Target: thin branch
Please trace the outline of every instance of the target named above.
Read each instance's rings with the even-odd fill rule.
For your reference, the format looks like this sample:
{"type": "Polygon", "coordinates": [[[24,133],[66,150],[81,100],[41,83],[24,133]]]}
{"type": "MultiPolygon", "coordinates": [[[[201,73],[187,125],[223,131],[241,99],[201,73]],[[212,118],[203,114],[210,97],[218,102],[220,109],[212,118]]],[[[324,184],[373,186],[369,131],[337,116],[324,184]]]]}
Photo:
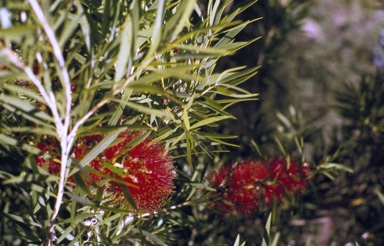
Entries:
{"type": "MultiPolygon", "coordinates": [[[[52,47],[54,52],[55,57],[59,64],[61,72],[62,80],[65,89],[66,101],[66,113],[64,119],[64,129],[69,129],[72,98],[70,79],[68,71],[65,65],[65,61],[58,41],[54,32],[48,22],[40,6],[36,0],[28,0],[28,1],[36,15],[45,32],[52,47]]],[[[63,136],[67,134],[66,131],[63,136]]]]}
{"type": "MultiPolygon", "coordinates": [[[[66,104],[66,108],[64,118],[64,125],[61,121],[61,118],[59,117],[60,121],[60,125],[58,121],[56,125],[57,126],[56,130],[58,134],[61,146],[61,164],[60,177],[56,201],[53,213],[51,217],[51,224],[49,230],[50,234],[48,235],[47,244],[50,245],[52,244],[52,239],[50,235],[54,233],[54,222],[57,216],[60,209],[64,192],[64,187],[69,168],[68,166],[69,154],[71,146],[68,144],[73,142],[68,137],[69,128],[70,124],[70,119],[72,100],[70,80],[63,55],[55,34],[48,22],[37,0],[28,0],[28,1],[36,15],[36,16],[44,30],[53,49],[55,57],[59,64],[63,86],[65,91],[66,104]]],[[[53,105],[53,97],[51,101],[51,106],[56,108],[52,111],[56,111],[57,115],[59,114],[56,105],[53,105]]],[[[52,92],[51,96],[55,97],[52,92]]]]}
{"type": "Polygon", "coordinates": [[[54,54],[59,63],[60,67],[65,67],[65,61],[62,55],[62,53],[54,32],[51,28],[37,0],[28,0],[28,1],[36,15],[46,34],[50,42],[54,52],[54,54]]]}
{"type": "Polygon", "coordinates": [[[70,145],[71,144],[72,144],[76,135],[76,133],[80,126],[85,123],[85,121],[89,119],[93,114],[97,112],[98,108],[99,109],[107,103],[113,98],[111,97],[107,97],[101,101],[97,104],[85,115],[79,120],[76,122],[71,131],[68,137],[70,145]]]}

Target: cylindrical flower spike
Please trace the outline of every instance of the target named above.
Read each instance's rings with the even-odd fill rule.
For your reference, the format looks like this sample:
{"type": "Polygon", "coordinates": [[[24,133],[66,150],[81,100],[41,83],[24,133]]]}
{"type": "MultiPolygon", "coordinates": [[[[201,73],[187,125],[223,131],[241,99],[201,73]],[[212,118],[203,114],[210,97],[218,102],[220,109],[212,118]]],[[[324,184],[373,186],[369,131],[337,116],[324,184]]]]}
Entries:
{"type": "MultiPolygon", "coordinates": [[[[90,180],[86,180],[85,183],[89,184],[93,183],[97,185],[105,183],[104,197],[110,204],[127,205],[120,183],[125,183],[139,211],[144,213],[158,211],[166,200],[174,188],[173,181],[176,175],[173,165],[173,160],[165,148],[161,143],[155,142],[149,137],[145,138],[135,146],[128,146],[133,140],[141,136],[142,132],[126,130],[119,135],[117,139],[117,143],[103,151],[99,156],[94,159],[89,163],[89,167],[95,170],[95,173],[89,173],[90,180]],[[116,168],[120,170],[119,172],[108,169],[108,165],[116,168]],[[103,175],[97,175],[98,172],[103,175]]],[[[102,135],[93,135],[78,139],[73,150],[73,157],[79,161],[102,139],[102,135]]],[[[61,164],[52,160],[48,160],[41,156],[34,157],[37,164],[53,174],[59,174],[61,164]]],[[[37,147],[43,152],[51,154],[55,159],[60,159],[58,155],[55,151],[55,145],[53,141],[47,141],[43,143],[39,143],[37,147]]],[[[71,178],[68,182],[75,182],[71,178]]]]}
{"type": "Polygon", "coordinates": [[[239,162],[232,168],[228,166],[221,167],[210,175],[209,182],[211,186],[220,190],[218,200],[214,202],[214,206],[223,213],[229,213],[233,215],[248,214],[256,213],[263,206],[270,206],[274,202],[279,203],[286,199],[296,196],[304,191],[308,183],[309,173],[309,169],[308,165],[301,165],[294,159],[288,160],[285,158],[273,158],[266,161],[260,161],[248,160],[239,162]]]}

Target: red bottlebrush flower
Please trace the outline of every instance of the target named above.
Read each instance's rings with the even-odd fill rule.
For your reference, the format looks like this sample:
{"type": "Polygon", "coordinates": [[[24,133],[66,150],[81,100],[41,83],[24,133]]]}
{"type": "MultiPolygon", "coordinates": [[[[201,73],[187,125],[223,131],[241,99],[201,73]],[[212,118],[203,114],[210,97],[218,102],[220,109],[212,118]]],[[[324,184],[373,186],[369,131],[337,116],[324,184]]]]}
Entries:
{"type": "MultiPolygon", "coordinates": [[[[145,138],[135,146],[128,146],[131,142],[142,135],[142,132],[137,132],[126,130],[119,135],[117,139],[117,143],[103,151],[101,154],[89,163],[89,167],[96,171],[88,174],[91,180],[85,180],[86,184],[92,183],[97,184],[106,183],[104,198],[109,200],[111,204],[127,204],[121,187],[121,183],[125,183],[140,213],[141,212],[153,212],[160,209],[174,188],[173,181],[176,175],[173,165],[173,160],[162,144],[153,141],[148,137],[145,138]],[[116,170],[107,168],[112,164],[116,170]],[[120,170],[118,173],[116,169],[120,170]],[[103,175],[96,175],[98,173],[103,175]],[[115,181],[120,180],[120,182],[115,181]]],[[[74,147],[73,153],[73,157],[80,161],[95,145],[101,141],[103,135],[93,135],[78,139],[74,147]]],[[[43,157],[35,157],[36,163],[44,168],[54,175],[60,173],[60,164],[47,160],[43,157]]],[[[50,144],[39,144],[38,147],[42,152],[48,152],[51,154],[52,149],[50,144]]]]}
{"type": "MultiPolygon", "coordinates": [[[[173,161],[171,156],[167,154],[163,146],[157,142],[153,142],[150,138],[146,138],[127,152],[122,164],[125,174],[122,178],[128,185],[127,186],[134,201],[140,211],[152,212],[158,210],[165,201],[174,188],[172,180],[177,176],[172,164],[173,161]]],[[[105,155],[111,157],[112,150],[116,151],[116,155],[122,152],[125,146],[129,143],[124,140],[117,145],[113,146],[105,151],[105,155]]],[[[123,196],[120,189],[116,189],[116,199],[122,200],[123,196]]],[[[126,131],[118,138],[126,137],[126,131]]]]}
{"type": "Polygon", "coordinates": [[[220,168],[210,176],[209,181],[210,185],[219,189],[219,201],[216,201],[214,204],[221,212],[235,215],[244,214],[251,214],[256,212],[260,209],[261,205],[269,205],[275,202],[280,202],[290,197],[300,194],[306,187],[309,174],[309,165],[301,166],[294,160],[287,161],[287,158],[274,158],[267,161],[257,161],[249,160],[240,162],[233,168],[227,166],[220,168]]]}
{"type": "Polygon", "coordinates": [[[273,173],[273,178],[276,179],[277,183],[285,189],[286,193],[291,196],[301,192],[306,187],[307,183],[307,179],[305,178],[309,176],[309,167],[307,164],[303,165],[299,165],[296,160],[291,160],[288,162],[286,158],[275,158],[270,161],[271,168],[273,173]]]}
{"type": "Polygon", "coordinates": [[[133,140],[140,136],[142,133],[139,132],[125,131],[121,133],[120,133],[117,139],[118,143],[106,149],[103,154],[107,160],[112,161],[115,159],[119,158],[122,154],[126,153],[127,151],[125,148],[129,142],[130,143],[133,140]]]}

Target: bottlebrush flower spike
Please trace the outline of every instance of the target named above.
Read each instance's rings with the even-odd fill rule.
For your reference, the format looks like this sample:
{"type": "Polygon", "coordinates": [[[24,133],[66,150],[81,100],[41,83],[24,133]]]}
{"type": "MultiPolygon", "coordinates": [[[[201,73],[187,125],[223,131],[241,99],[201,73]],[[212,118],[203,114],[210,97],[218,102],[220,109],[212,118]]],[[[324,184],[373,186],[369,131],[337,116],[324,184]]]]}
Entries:
{"type": "MultiPolygon", "coordinates": [[[[167,153],[161,144],[153,141],[147,137],[137,145],[124,154],[122,165],[126,175],[119,177],[131,186],[127,186],[134,201],[137,206],[139,211],[146,212],[152,212],[158,210],[165,201],[174,188],[172,180],[175,178],[176,174],[172,164],[173,160],[171,156],[167,153]]],[[[114,158],[112,152],[116,151],[116,155],[120,155],[124,147],[131,141],[124,140],[122,143],[126,142],[124,146],[120,145],[113,146],[104,151],[105,157],[114,158]]],[[[125,201],[122,193],[121,188],[118,184],[111,182],[112,185],[110,189],[117,202],[125,201]]],[[[127,132],[124,132],[118,137],[126,139],[131,137],[127,136],[127,132]]]]}
{"type": "MultiPolygon", "coordinates": [[[[173,165],[173,160],[161,143],[155,142],[149,137],[147,137],[129,150],[127,146],[130,142],[143,134],[142,132],[126,130],[119,135],[116,144],[106,149],[97,157],[88,164],[92,168],[97,172],[89,173],[90,181],[86,179],[86,184],[94,183],[98,185],[106,182],[104,193],[104,199],[109,201],[110,204],[116,205],[127,205],[120,183],[125,183],[140,213],[141,212],[153,212],[159,210],[173,190],[174,186],[173,181],[176,175],[173,165]],[[123,175],[120,175],[107,168],[106,163],[115,165],[113,166],[119,169],[123,175]],[[103,174],[98,176],[97,173],[103,174]],[[120,182],[115,181],[120,180],[120,182]]],[[[73,154],[74,158],[80,161],[103,137],[102,135],[93,135],[78,139],[74,147],[73,154]]],[[[37,164],[53,174],[59,174],[60,170],[60,164],[51,160],[47,160],[41,156],[34,157],[37,164]]],[[[51,143],[39,143],[37,147],[42,151],[50,154],[57,158],[54,151],[55,144],[51,143]]]]}
{"type": "Polygon", "coordinates": [[[252,214],[258,211],[264,205],[270,205],[274,202],[278,203],[293,196],[297,196],[304,191],[308,183],[309,173],[309,166],[306,164],[302,166],[295,160],[288,161],[286,158],[273,158],[266,161],[262,161],[248,160],[237,163],[233,168],[226,166],[220,168],[211,174],[209,178],[209,182],[212,187],[218,188],[219,192],[219,200],[214,202],[214,206],[219,209],[222,213],[229,213],[233,215],[248,214],[252,214]]]}

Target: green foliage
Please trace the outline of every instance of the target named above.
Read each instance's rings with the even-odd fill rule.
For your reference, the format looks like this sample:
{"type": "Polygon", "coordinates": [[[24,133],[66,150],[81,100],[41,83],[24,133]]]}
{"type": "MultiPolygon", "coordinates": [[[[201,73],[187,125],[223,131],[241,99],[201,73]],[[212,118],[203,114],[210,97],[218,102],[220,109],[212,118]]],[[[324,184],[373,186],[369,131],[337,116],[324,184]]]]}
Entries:
{"type": "Polygon", "coordinates": [[[383,142],[383,134],[384,130],[383,126],[384,112],[383,114],[384,102],[384,90],[382,86],[382,74],[379,72],[376,76],[368,75],[363,76],[358,87],[346,83],[342,93],[338,91],[336,98],[338,102],[337,108],[342,116],[350,122],[345,126],[345,131],[355,131],[358,136],[358,139],[364,143],[362,146],[368,146],[383,142]]]}
{"type": "MultiPolygon", "coordinates": [[[[345,83],[331,93],[323,88],[327,97],[335,99],[340,124],[336,126],[324,116],[326,104],[313,109],[315,97],[308,103],[298,91],[300,76],[308,76],[315,71],[320,74],[317,82],[326,87],[326,78],[344,79],[342,72],[327,77],[324,71],[332,67],[331,56],[317,63],[315,50],[293,48],[312,57],[303,59],[285,50],[303,36],[291,39],[311,11],[312,0],[262,0],[243,3],[232,1],[168,1],[106,1],[77,0],[71,1],[0,1],[0,194],[0,241],[6,245],[168,245],[274,245],[296,243],[305,245],[354,242],[358,245],[382,244],[383,178],[384,103],[383,72],[363,75],[359,83],[345,83]],[[228,215],[218,215],[212,203],[223,190],[210,188],[206,181],[212,168],[244,158],[267,158],[271,156],[283,156],[297,159],[311,167],[313,182],[308,192],[281,205],[263,209],[257,216],[245,216],[234,219],[228,215]],[[134,148],[146,137],[162,143],[174,158],[177,176],[174,180],[175,190],[159,212],[149,213],[138,211],[132,195],[124,182],[93,169],[89,164],[109,147],[119,143],[118,135],[128,129],[144,132],[126,146],[125,151],[134,148]],[[79,140],[95,135],[104,136],[79,161],[73,157],[79,140]],[[113,206],[104,198],[109,182],[114,181],[121,189],[121,195],[126,201],[126,206],[113,206]],[[61,164],[60,176],[52,175],[37,163],[37,156],[61,164]],[[317,233],[319,227],[330,222],[334,229],[320,236],[329,237],[324,243],[317,233]],[[39,144],[53,143],[55,149],[43,154],[39,144]],[[98,184],[90,183],[92,174],[108,179],[98,184]],[[308,72],[301,61],[314,63],[308,72]]],[[[124,171],[118,167],[123,160],[118,159],[102,164],[115,175],[124,175],[124,171]]],[[[346,44],[338,34],[331,54],[346,44]]],[[[354,24],[340,26],[340,33],[353,28],[354,24]]],[[[365,70],[359,63],[353,64],[357,72],[365,70]]],[[[316,9],[316,13],[333,10],[316,9]]],[[[335,70],[345,65],[342,60],[335,70]]],[[[353,72],[345,80],[356,77],[353,72]]],[[[311,39],[310,46],[319,41],[311,39]]],[[[322,18],[327,23],[333,18],[322,18]]]]}
{"type": "Polygon", "coordinates": [[[235,150],[236,156],[240,156],[246,158],[253,152],[252,141],[256,141],[264,146],[263,153],[271,155],[281,154],[276,152],[275,143],[273,136],[276,132],[277,119],[275,109],[280,111],[285,114],[287,110],[287,105],[296,105],[295,95],[291,95],[289,88],[293,85],[285,79],[284,75],[280,76],[278,69],[279,66],[287,67],[290,57],[281,57],[285,50],[285,45],[289,42],[288,38],[299,30],[304,18],[308,15],[312,0],[293,0],[289,1],[267,0],[261,0],[243,13],[243,16],[261,16],[262,20],[254,23],[248,27],[242,35],[243,38],[248,38],[256,33],[263,38],[236,53],[234,59],[229,59],[223,66],[235,66],[237,61],[244,61],[247,65],[256,64],[261,66],[257,75],[244,84],[243,88],[253,91],[260,91],[260,101],[252,103],[247,103],[247,107],[243,107],[241,104],[235,105],[228,110],[238,119],[244,119],[234,126],[227,122],[223,122],[222,132],[231,135],[239,135],[240,148],[235,150]]]}
{"type": "MultiPolygon", "coordinates": [[[[239,66],[224,70],[215,68],[218,61],[255,41],[255,37],[248,41],[236,41],[234,37],[253,21],[240,22],[236,17],[255,2],[228,12],[224,11],[231,1],[209,1],[206,10],[200,8],[195,1],[92,1],[84,0],[65,2],[7,1],[1,6],[10,16],[10,24],[5,25],[7,20],[3,18],[0,33],[0,85],[1,129],[0,142],[2,158],[8,160],[1,168],[1,192],[6,195],[1,201],[1,242],[20,244],[24,242],[49,245],[56,244],[75,245],[88,242],[104,245],[130,244],[134,243],[163,245],[177,240],[177,228],[186,227],[195,221],[190,217],[185,218],[176,208],[189,205],[193,197],[202,196],[210,190],[203,182],[205,168],[198,170],[198,156],[205,155],[213,157],[215,152],[224,150],[223,145],[235,145],[229,141],[235,136],[216,133],[213,129],[223,120],[235,118],[225,110],[233,104],[256,99],[257,95],[238,87],[257,73],[257,67],[239,66]],[[90,161],[111,145],[118,134],[126,128],[145,131],[157,141],[163,141],[177,158],[180,174],[174,199],[170,200],[164,211],[157,214],[136,214],[132,209],[98,206],[104,187],[88,187],[76,173],[79,169],[88,176],[90,161]],[[57,142],[61,166],[60,177],[50,175],[35,163],[34,155],[43,155],[36,146],[49,136],[57,142]],[[71,153],[77,138],[102,133],[107,136],[79,161],[72,158],[71,153]],[[73,176],[77,183],[76,187],[66,184],[67,179],[73,176]],[[15,201],[21,207],[16,210],[13,205],[15,201]],[[96,195],[92,196],[90,189],[96,190],[96,195]]],[[[123,192],[134,208],[134,204],[127,189],[123,192]]],[[[200,199],[195,204],[206,203],[208,199],[200,199]]]]}

